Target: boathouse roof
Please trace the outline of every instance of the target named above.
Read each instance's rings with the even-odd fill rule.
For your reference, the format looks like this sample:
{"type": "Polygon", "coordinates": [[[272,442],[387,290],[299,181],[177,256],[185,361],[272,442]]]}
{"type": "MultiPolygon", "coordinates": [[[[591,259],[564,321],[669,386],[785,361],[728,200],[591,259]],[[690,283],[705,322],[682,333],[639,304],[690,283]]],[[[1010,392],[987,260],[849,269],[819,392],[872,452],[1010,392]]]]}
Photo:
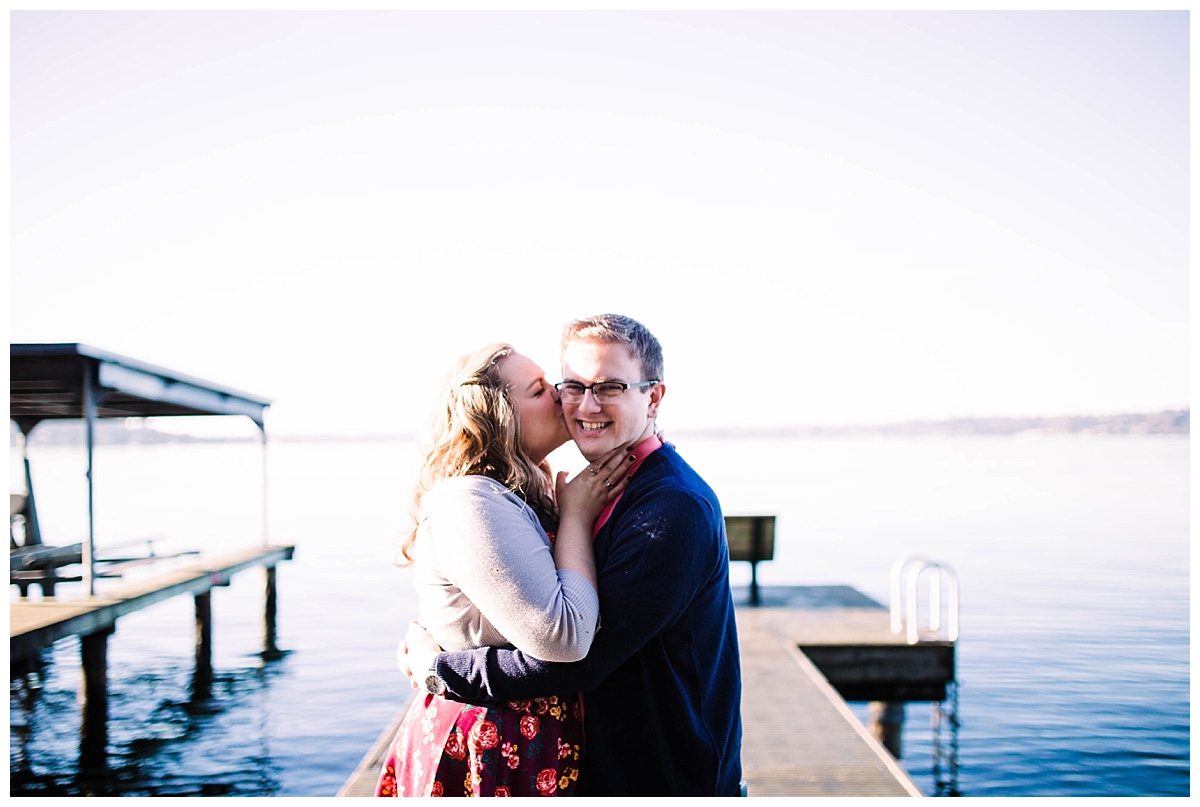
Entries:
{"type": "Polygon", "coordinates": [[[85,404],[90,394],[95,417],[110,418],[197,415],[241,415],[251,418],[260,428],[264,428],[264,414],[271,401],[177,372],[79,343],[10,344],[10,417],[26,434],[41,420],[86,418],[85,404]]]}

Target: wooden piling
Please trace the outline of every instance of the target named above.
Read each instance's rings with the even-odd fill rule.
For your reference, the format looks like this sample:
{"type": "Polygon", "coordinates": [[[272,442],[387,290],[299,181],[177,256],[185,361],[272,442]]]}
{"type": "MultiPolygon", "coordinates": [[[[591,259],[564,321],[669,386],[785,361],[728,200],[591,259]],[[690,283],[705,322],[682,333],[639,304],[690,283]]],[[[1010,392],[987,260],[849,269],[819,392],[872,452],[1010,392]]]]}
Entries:
{"type": "Polygon", "coordinates": [[[905,715],[905,704],[901,702],[871,701],[868,706],[868,728],[874,738],[878,741],[897,759],[902,759],[902,738],[905,715]]]}
{"type": "Polygon", "coordinates": [[[194,699],[203,700],[210,696],[213,677],[212,654],[213,633],[211,599],[211,590],[198,592],[194,595],[195,609],[195,665],[193,677],[192,694],[194,699]]]}
{"type": "Polygon", "coordinates": [[[82,716],[80,740],[80,754],[81,768],[88,770],[104,767],[106,763],[108,707],[107,658],[107,639],[115,631],[112,627],[81,636],[82,681],[81,686],[82,716]]]}
{"type": "Polygon", "coordinates": [[[264,647],[262,657],[266,660],[280,660],[284,655],[277,646],[276,620],[277,616],[277,593],[276,566],[269,565],[264,568],[265,587],[264,634],[264,647]]]}

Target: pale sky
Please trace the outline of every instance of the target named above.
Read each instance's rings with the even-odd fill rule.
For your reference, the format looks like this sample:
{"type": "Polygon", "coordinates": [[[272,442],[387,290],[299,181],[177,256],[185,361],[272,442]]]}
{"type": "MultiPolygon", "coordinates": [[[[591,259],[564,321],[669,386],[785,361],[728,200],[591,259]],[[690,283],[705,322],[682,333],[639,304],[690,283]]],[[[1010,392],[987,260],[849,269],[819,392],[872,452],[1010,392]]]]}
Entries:
{"type": "Polygon", "coordinates": [[[235,12],[13,12],[10,16],[10,341],[82,342],[273,399],[267,427],[276,434],[410,432],[424,419],[436,381],[457,355],[492,340],[510,340],[558,381],[557,338],[567,319],[611,311],[641,319],[664,343],[667,391],[660,422],[667,429],[723,425],[828,425],[995,415],[1107,414],[1189,407],[1189,12],[235,12]]]}

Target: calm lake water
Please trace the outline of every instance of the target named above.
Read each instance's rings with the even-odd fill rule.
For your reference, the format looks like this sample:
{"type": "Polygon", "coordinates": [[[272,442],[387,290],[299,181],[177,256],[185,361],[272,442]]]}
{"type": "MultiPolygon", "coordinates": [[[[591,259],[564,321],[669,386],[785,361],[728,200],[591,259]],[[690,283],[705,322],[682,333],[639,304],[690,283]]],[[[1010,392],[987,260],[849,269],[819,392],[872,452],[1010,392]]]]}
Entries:
{"type": "MultiPolygon", "coordinates": [[[[1186,437],[877,438],[738,441],[677,437],[673,442],[717,490],[727,514],[777,514],[777,558],[759,568],[760,585],[848,584],[887,604],[890,566],[915,553],[951,566],[960,581],[961,634],[958,646],[958,787],[965,796],[1190,796],[1189,442],[1186,437]]],[[[411,691],[393,664],[395,645],[416,608],[407,572],[391,565],[415,455],[410,440],[273,444],[268,452],[267,521],[272,542],[296,544],[296,558],[279,566],[279,645],[290,653],[277,663],[261,661],[262,575],[247,571],[213,595],[216,682],[211,700],[191,703],[192,600],[186,596],[121,619],[110,641],[110,771],[97,781],[78,774],[79,645],[67,639],[48,651],[40,689],[14,682],[10,692],[10,781],[12,794],[230,795],[333,796],[411,691]]],[[[140,537],[164,535],[163,548],[235,549],[259,542],[262,522],[263,456],[253,443],[101,447],[96,458],[97,545],[140,537]]],[[[30,447],[44,537],[49,544],[79,540],[87,533],[83,449],[36,445],[30,447]]],[[[902,762],[925,792],[934,793],[929,703],[907,705],[902,762]]],[[[572,450],[552,457],[563,469],[580,467],[572,450]]],[[[749,582],[748,565],[734,564],[735,585],[749,582]]]]}

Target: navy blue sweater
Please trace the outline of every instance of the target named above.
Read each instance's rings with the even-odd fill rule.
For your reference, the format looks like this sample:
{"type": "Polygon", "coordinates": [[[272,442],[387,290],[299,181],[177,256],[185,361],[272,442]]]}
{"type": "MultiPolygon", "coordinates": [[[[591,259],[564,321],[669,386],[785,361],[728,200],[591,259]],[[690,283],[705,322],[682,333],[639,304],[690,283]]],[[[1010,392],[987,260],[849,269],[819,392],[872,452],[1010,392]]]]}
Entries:
{"type": "Polygon", "coordinates": [[[439,654],[435,671],[447,684],[447,697],[465,702],[514,701],[567,691],[584,692],[586,744],[580,790],[585,795],[691,795],[738,796],[741,776],[740,665],[734,608],[728,578],[728,549],[721,509],[715,493],[668,444],[646,458],[595,540],[602,624],[586,659],[571,664],[542,662],[515,650],[491,648],[439,654]]]}

